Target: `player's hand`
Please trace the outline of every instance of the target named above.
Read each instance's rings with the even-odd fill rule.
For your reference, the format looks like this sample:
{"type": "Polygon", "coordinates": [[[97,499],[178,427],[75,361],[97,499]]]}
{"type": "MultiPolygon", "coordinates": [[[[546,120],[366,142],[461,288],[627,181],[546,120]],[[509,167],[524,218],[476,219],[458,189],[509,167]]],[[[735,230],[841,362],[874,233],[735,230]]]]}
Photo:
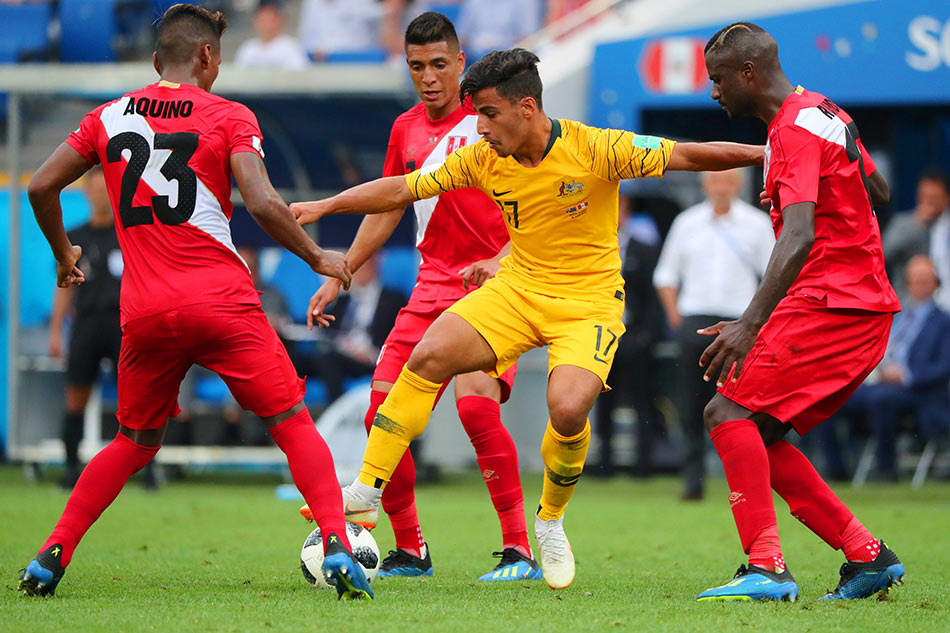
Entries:
{"type": "Polygon", "coordinates": [[[478,261],[473,263],[459,271],[459,275],[462,277],[464,289],[468,289],[470,284],[476,287],[481,287],[487,280],[492,278],[497,274],[501,267],[499,262],[493,258],[478,261]]]}
{"type": "Polygon", "coordinates": [[[65,288],[83,283],[85,280],[84,274],[76,265],[82,254],[82,248],[78,245],[72,245],[68,254],[63,258],[57,261],[57,283],[58,287],[65,288]]]}
{"type": "Polygon", "coordinates": [[[63,358],[62,343],[62,336],[60,331],[59,333],[54,327],[50,333],[48,354],[51,358],[63,358]]]}
{"type": "Polygon", "coordinates": [[[348,290],[350,286],[351,272],[345,258],[344,254],[336,251],[323,251],[320,260],[312,269],[317,273],[325,276],[337,278],[342,282],[342,286],[344,290],[348,290]]]}
{"type": "Polygon", "coordinates": [[[712,379],[717,369],[721,366],[720,374],[716,383],[717,387],[722,387],[732,371],[731,379],[734,383],[740,376],[744,362],[756,339],[758,330],[739,319],[734,321],[723,321],[709,327],[698,330],[697,333],[710,336],[716,336],[715,340],[705,349],[699,360],[699,365],[706,368],[703,379],[708,382],[712,379]]]}
{"type": "Polygon", "coordinates": [[[325,200],[314,201],[291,203],[289,206],[299,224],[304,225],[310,224],[317,221],[323,217],[330,214],[330,209],[325,200]]]}
{"type": "Polygon", "coordinates": [[[772,209],[772,201],[765,189],[760,192],[760,204],[767,209],[772,209]]]}
{"type": "Polygon", "coordinates": [[[312,330],[315,323],[320,327],[327,327],[336,319],[334,315],[326,314],[323,310],[338,297],[342,283],[339,279],[331,278],[326,281],[310,299],[307,317],[307,324],[309,329],[312,330]]]}

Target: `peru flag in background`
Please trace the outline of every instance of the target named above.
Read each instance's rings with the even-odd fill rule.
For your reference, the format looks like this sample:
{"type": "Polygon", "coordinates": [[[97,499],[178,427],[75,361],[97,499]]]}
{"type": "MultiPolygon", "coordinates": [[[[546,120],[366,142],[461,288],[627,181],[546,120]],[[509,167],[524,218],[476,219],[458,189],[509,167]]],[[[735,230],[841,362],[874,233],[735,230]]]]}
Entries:
{"type": "Polygon", "coordinates": [[[686,37],[670,37],[649,42],[645,47],[641,57],[639,70],[642,83],[650,92],[664,94],[689,94],[705,90],[708,80],[704,58],[704,42],[696,38],[686,37]]]}

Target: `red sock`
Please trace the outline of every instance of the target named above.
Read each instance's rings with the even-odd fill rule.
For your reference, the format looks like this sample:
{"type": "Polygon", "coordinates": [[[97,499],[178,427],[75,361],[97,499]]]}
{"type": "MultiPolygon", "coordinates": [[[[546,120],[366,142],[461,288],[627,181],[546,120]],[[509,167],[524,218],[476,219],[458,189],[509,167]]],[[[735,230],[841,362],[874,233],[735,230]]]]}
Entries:
{"type": "Polygon", "coordinates": [[[789,504],[790,513],[834,549],[843,549],[849,560],[864,560],[850,556],[867,556],[869,552],[865,547],[873,538],[823,480],[808,459],[797,449],[785,440],[772,444],[768,449],[772,488],[789,504]],[[861,529],[850,528],[854,524],[861,529]],[[847,537],[850,545],[844,543],[847,537]]]}
{"type": "Polygon", "coordinates": [[[870,562],[876,559],[880,551],[880,543],[861,523],[857,518],[853,517],[842,533],[842,549],[848,561],[859,562],[870,562]]]}
{"type": "MultiPolygon", "coordinates": [[[[414,490],[416,476],[413,458],[407,450],[383,492],[382,501],[383,508],[389,518],[394,534],[397,547],[419,558],[424,542],[415,503],[414,490]]],[[[370,400],[370,405],[364,421],[368,432],[371,427],[377,410],[386,398],[387,393],[372,390],[370,400]]]]}
{"type": "Polygon", "coordinates": [[[710,435],[723,464],[726,477],[731,492],[729,498],[744,552],[751,555],[755,551],[756,560],[749,563],[769,568],[781,554],[769,476],[769,458],[756,424],[748,420],[742,419],[723,422],[712,430],[710,435]]]}
{"type": "Polygon", "coordinates": [[[500,521],[504,548],[515,547],[525,556],[532,557],[528,538],[516,447],[510,434],[501,422],[499,403],[490,398],[479,396],[466,396],[457,401],[459,416],[476,452],[478,463],[500,521]]]}
{"type": "Polygon", "coordinates": [[[285,453],[294,483],[305,499],[322,534],[336,533],[346,547],[350,547],[346,532],[342,506],[342,496],[332,457],[328,447],[318,432],[308,410],[303,410],[268,430],[279,448],[285,453]]]}
{"type": "Polygon", "coordinates": [[[137,444],[120,432],[111,443],[101,450],[86,466],[73,489],[61,518],[40,551],[54,544],[59,544],[63,549],[60,563],[64,568],[69,564],[74,551],[84,534],[118,495],[127,480],[150,461],[158,451],[159,447],[150,447],[137,444]]]}

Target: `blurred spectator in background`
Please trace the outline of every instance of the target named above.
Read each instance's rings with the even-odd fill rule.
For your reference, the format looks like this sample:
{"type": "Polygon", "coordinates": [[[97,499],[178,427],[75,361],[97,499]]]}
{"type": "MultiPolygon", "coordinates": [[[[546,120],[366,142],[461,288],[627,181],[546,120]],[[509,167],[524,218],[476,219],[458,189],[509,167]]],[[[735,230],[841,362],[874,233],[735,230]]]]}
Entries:
{"type": "Polygon", "coordinates": [[[98,166],[88,171],[82,184],[92,213],[88,222],[69,232],[70,242],[82,246],[82,256],[76,265],[85,273],[85,282],[80,285],[55,289],[50,324],[49,352],[52,357],[67,357],[65,411],[62,426],[62,438],[65,450],[65,470],[60,483],[63,488],[72,489],[80,475],[79,446],[84,432],[84,412],[99,373],[101,361],[108,358],[114,370],[118,366],[121,338],[119,302],[123,260],[114,228],[114,219],[102,169],[98,166]],[[63,344],[64,327],[70,313],[73,317],[67,351],[63,344]]]}
{"type": "Polygon", "coordinates": [[[891,219],[882,236],[882,242],[885,262],[890,279],[902,303],[907,299],[907,290],[905,269],[909,260],[916,255],[929,254],[931,247],[931,237],[936,221],[950,208],[950,192],[945,174],[938,170],[929,170],[922,174],[918,182],[915,208],[911,211],[897,214],[891,219]]]}
{"type": "MultiPolygon", "coordinates": [[[[950,311],[950,196],[948,192],[950,185],[945,174],[934,172],[935,182],[942,186],[943,211],[934,223],[930,236],[930,250],[929,254],[936,270],[940,286],[935,296],[935,301],[940,308],[946,311],[950,311]]],[[[940,196],[939,190],[933,193],[936,200],[935,204],[939,206],[940,196]]]]}
{"type": "Polygon", "coordinates": [[[703,425],[703,408],[716,392],[715,383],[702,381],[703,371],[698,362],[703,351],[711,343],[711,338],[696,333],[699,328],[741,316],[755,292],[767,265],[775,240],[769,216],[737,197],[743,185],[743,173],[739,170],[704,173],[701,178],[706,200],[683,211],[674,221],[662,249],[653,279],[669,324],[679,343],[678,375],[680,420],[686,443],[682,472],[684,481],[683,500],[702,499],[705,473],[704,460],[707,434],[703,425]]]}
{"type": "Polygon", "coordinates": [[[521,39],[536,32],[541,27],[541,0],[464,0],[457,26],[462,49],[468,54],[467,63],[472,64],[489,51],[508,49],[521,39]]]}
{"type": "Polygon", "coordinates": [[[630,402],[637,414],[636,435],[636,449],[632,471],[635,476],[648,476],[651,471],[651,450],[660,420],[660,414],[655,405],[656,392],[654,347],[661,337],[663,326],[663,313],[652,280],[659,253],[659,234],[652,219],[646,214],[633,214],[630,186],[633,181],[622,181],[618,207],[619,213],[618,233],[625,290],[625,305],[623,319],[627,332],[620,340],[607,382],[614,388],[598,396],[595,418],[596,430],[600,444],[600,462],[592,473],[608,477],[614,473],[614,445],[615,427],[614,412],[622,396],[629,394],[630,402]]]}
{"type": "Polygon", "coordinates": [[[245,41],[236,52],[235,65],[245,67],[267,67],[291,69],[302,69],[310,63],[307,55],[299,41],[294,37],[283,32],[285,24],[282,0],[260,0],[253,17],[253,27],[256,34],[255,38],[245,41]]]}
{"type": "Polygon", "coordinates": [[[313,357],[299,359],[298,371],[321,378],[326,387],[330,403],[340,397],[344,391],[344,379],[371,375],[375,367],[381,348],[394,324],[399,310],[407,303],[407,297],[401,292],[383,287],[378,279],[376,259],[370,258],[353,275],[349,292],[341,295],[327,312],[336,318],[326,331],[327,345],[313,357]]]}
{"type": "MultiPolygon", "coordinates": [[[[882,480],[897,480],[895,441],[902,417],[909,413],[915,415],[917,433],[926,439],[947,433],[950,426],[950,315],[936,306],[933,296],[939,285],[932,262],[926,255],[915,255],[905,266],[907,297],[902,303],[902,311],[895,316],[885,355],[879,366],[849,399],[840,412],[846,418],[861,418],[867,421],[875,444],[877,473],[882,480]]],[[[834,425],[825,424],[815,429],[830,476],[846,478],[849,470],[845,467],[834,425]]]]}
{"type": "Polygon", "coordinates": [[[298,33],[305,50],[317,61],[325,61],[335,53],[356,53],[370,51],[378,48],[380,26],[385,10],[384,3],[378,0],[303,0],[298,33]]]}

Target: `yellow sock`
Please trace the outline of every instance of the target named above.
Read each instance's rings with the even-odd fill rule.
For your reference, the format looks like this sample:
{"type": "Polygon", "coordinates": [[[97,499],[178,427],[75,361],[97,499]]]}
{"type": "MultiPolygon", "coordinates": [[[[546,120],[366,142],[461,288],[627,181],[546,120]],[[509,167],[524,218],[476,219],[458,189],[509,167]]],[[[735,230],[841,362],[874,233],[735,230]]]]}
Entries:
{"type": "Polygon", "coordinates": [[[545,466],[545,472],[539,509],[537,515],[543,521],[561,518],[572,495],[576,484],[582,472],[590,442],[590,426],[588,421],[582,431],[574,436],[566,437],[554,430],[549,419],[541,447],[541,453],[545,466]]]}
{"type": "Polygon", "coordinates": [[[392,389],[378,409],[370,431],[359,479],[362,483],[382,489],[390,478],[412,440],[419,436],[425,429],[441,384],[431,382],[417,375],[404,366],[392,389]]]}

